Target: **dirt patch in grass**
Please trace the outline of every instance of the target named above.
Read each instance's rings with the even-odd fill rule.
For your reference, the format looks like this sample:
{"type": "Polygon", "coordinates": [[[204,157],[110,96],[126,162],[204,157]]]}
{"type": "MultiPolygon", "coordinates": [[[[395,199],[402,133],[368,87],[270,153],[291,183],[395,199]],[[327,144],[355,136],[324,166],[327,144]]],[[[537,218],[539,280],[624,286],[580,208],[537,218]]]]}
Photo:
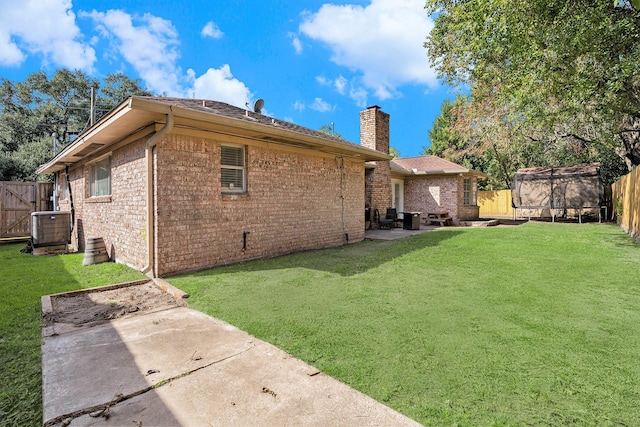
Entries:
{"type": "Polygon", "coordinates": [[[177,298],[161,289],[151,282],[121,286],[106,289],[55,295],[50,296],[51,304],[51,310],[44,313],[43,320],[44,326],[50,326],[54,324],[69,324],[77,326],[92,326],[122,317],[152,312],[186,305],[185,301],[177,298]]]}

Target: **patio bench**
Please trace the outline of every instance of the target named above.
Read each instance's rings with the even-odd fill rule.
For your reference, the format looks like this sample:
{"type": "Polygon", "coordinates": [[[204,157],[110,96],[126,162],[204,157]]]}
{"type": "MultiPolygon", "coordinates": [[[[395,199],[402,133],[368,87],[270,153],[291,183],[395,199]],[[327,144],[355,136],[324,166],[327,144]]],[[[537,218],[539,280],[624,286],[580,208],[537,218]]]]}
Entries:
{"type": "Polygon", "coordinates": [[[452,225],[452,218],[448,214],[448,212],[435,212],[433,213],[427,213],[426,222],[425,220],[426,225],[430,225],[436,223],[442,226],[452,225]]]}

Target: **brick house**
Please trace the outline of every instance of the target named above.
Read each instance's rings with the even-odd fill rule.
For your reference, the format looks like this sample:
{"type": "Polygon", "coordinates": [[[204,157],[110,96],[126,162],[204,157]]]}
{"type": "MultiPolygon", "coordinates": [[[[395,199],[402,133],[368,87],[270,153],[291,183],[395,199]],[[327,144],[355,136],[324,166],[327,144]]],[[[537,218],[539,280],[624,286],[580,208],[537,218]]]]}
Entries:
{"type": "MultiPolygon", "coordinates": [[[[422,212],[425,219],[427,212],[447,212],[455,225],[464,220],[478,219],[479,215],[479,207],[477,203],[477,179],[487,178],[487,175],[435,156],[427,155],[414,157],[371,162],[367,164],[365,175],[365,202],[373,212],[376,208],[384,216],[387,207],[394,207],[400,212],[405,211],[422,212]]],[[[379,106],[373,106],[360,113],[361,127],[361,145],[383,153],[389,153],[389,115],[380,110],[379,106]]]]}
{"type": "Polygon", "coordinates": [[[58,178],[59,209],[74,211],[73,246],[82,252],[87,238],[102,237],[113,260],[129,265],[154,277],[298,251],[328,247],[364,239],[365,164],[370,161],[388,165],[388,150],[381,152],[306,128],[222,103],[204,100],[133,96],[122,103],[67,146],[50,161],[39,168],[38,173],[56,173],[58,178]]]}
{"type": "Polygon", "coordinates": [[[400,204],[405,211],[434,212],[447,212],[452,219],[453,223],[457,224],[461,221],[479,219],[479,207],[477,203],[477,179],[487,178],[486,175],[433,155],[414,157],[391,160],[391,176],[394,189],[403,188],[403,201],[396,194],[401,194],[399,190],[394,191],[394,206],[400,204]]]}

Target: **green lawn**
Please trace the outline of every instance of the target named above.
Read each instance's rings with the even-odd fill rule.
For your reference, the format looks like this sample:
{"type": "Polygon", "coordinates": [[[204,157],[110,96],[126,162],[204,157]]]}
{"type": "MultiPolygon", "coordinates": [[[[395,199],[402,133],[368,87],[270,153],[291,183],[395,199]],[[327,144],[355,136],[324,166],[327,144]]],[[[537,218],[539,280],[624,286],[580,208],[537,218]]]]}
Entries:
{"type": "MultiPolygon", "coordinates": [[[[447,229],[393,242],[365,242],[329,250],[310,252],[227,267],[169,279],[172,283],[190,293],[189,305],[222,319],[280,347],[426,425],[640,425],[640,247],[615,226],[591,224],[578,225],[533,223],[514,228],[447,229]]],[[[40,295],[139,279],[141,275],[123,266],[111,263],[82,267],[83,254],[35,257],[19,253],[23,244],[0,245],[0,426],[41,425],[41,328],[40,295]]]]}
{"type": "Polygon", "coordinates": [[[25,244],[0,245],[0,426],[33,426],[42,425],[41,360],[41,309],[40,296],[49,294],[140,279],[145,276],[122,265],[108,263],[82,267],[84,254],[74,254],[54,256],[35,256],[19,253],[25,244]]]}
{"type": "Polygon", "coordinates": [[[446,229],[392,242],[365,242],[334,249],[303,253],[170,278],[169,282],[190,293],[190,306],[226,321],[280,347],[363,392],[426,425],[506,426],[536,425],[640,425],[640,247],[614,225],[531,223],[512,228],[446,229]]]}

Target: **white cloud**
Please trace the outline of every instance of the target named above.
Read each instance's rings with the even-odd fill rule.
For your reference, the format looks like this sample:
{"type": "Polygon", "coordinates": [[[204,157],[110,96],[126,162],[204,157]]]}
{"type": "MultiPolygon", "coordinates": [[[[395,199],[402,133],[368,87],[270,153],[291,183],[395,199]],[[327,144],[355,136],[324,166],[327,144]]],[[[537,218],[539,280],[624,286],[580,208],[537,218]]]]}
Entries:
{"type": "MultiPolygon", "coordinates": [[[[230,66],[226,63],[217,69],[209,68],[203,75],[197,76],[193,69],[188,69],[185,73],[177,64],[180,55],[178,34],[171,21],[148,14],[141,16],[132,16],[120,10],[110,10],[104,13],[95,11],[83,14],[95,21],[102,36],[110,41],[117,54],[122,56],[136,71],[149,88],[156,93],[179,97],[192,97],[212,99],[228,103],[242,108],[251,101],[252,94],[245,84],[233,76],[230,66]]],[[[211,34],[215,34],[216,25],[211,22],[211,34]]],[[[208,28],[208,23],[203,32],[208,28]]]]}
{"type": "Polygon", "coordinates": [[[288,36],[288,37],[292,39],[291,43],[295,50],[296,54],[301,54],[303,50],[302,44],[300,39],[299,38],[295,33],[289,31],[288,36]]]}
{"type": "Polygon", "coordinates": [[[349,82],[345,77],[341,75],[332,81],[324,76],[320,75],[315,77],[315,80],[320,84],[324,86],[333,86],[337,92],[343,95],[345,94],[345,90],[349,82]]]}
{"type": "Polygon", "coordinates": [[[368,93],[365,88],[359,87],[352,87],[349,93],[349,97],[354,100],[357,106],[361,108],[366,108],[367,102],[368,93]]]}
{"type": "Polygon", "coordinates": [[[170,96],[176,96],[185,92],[180,83],[181,69],[175,64],[180,56],[177,47],[179,43],[177,32],[170,21],[148,14],[134,17],[120,10],[110,10],[106,12],[99,12],[95,11],[81,14],[93,19],[102,35],[110,41],[113,47],[127,62],[131,64],[152,91],[164,93],[170,96]]]}
{"type": "MultiPolygon", "coordinates": [[[[435,72],[431,69],[423,43],[433,26],[433,22],[424,10],[424,0],[372,0],[370,5],[366,6],[325,4],[315,13],[306,15],[299,27],[300,32],[310,38],[327,44],[332,51],[331,59],[334,63],[362,73],[361,80],[363,88],[351,90],[361,98],[363,91],[370,89],[382,100],[401,95],[397,88],[405,84],[417,84],[436,87],[438,83],[435,72]]],[[[342,90],[346,90],[346,86],[342,86],[342,90]]]]}
{"type": "Polygon", "coordinates": [[[343,94],[345,93],[345,89],[348,83],[347,79],[340,75],[339,77],[335,79],[334,84],[334,86],[338,92],[338,93],[343,94]]]}
{"type": "MultiPolygon", "coordinates": [[[[202,76],[196,76],[195,71],[189,69],[186,73],[177,65],[180,55],[178,34],[171,21],[148,14],[134,16],[120,10],[110,10],[103,12],[79,12],[80,17],[89,18],[95,23],[97,34],[110,44],[111,51],[106,53],[115,61],[122,60],[131,65],[150,90],[171,96],[190,97],[195,93],[198,97],[215,99],[241,107],[251,100],[252,94],[245,84],[233,76],[230,67],[226,64],[217,69],[209,68],[202,76]]],[[[91,71],[96,59],[94,48],[81,42],[82,36],[76,23],[70,0],[25,0],[20,8],[4,5],[8,0],[0,0],[0,66],[19,66],[29,54],[44,54],[46,62],[65,67],[82,69],[91,71]]],[[[212,21],[203,28],[203,36],[218,37],[223,34],[212,21]]],[[[99,39],[95,35],[90,43],[97,44],[99,39]]]]}
{"type": "Polygon", "coordinates": [[[249,89],[244,83],[233,77],[229,64],[225,64],[218,69],[210,68],[203,75],[196,77],[195,73],[192,69],[188,70],[188,75],[193,83],[191,90],[196,98],[200,98],[211,99],[224,102],[242,108],[251,101],[252,95],[249,89]]]}
{"type": "Polygon", "coordinates": [[[210,21],[202,28],[201,35],[204,37],[208,37],[212,38],[217,39],[221,38],[224,34],[214,22],[210,21]]]}
{"type": "MultiPolygon", "coordinates": [[[[347,95],[354,100],[357,106],[363,108],[367,105],[367,98],[369,93],[362,82],[362,78],[356,77],[350,81],[341,75],[333,80],[328,79],[324,76],[316,76],[315,79],[318,83],[324,86],[333,86],[340,95],[347,95]]],[[[381,98],[382,99],[386,99],[389,97],[381,98]]]]}
{"type": "Polygon", "coordinates": [[[0,65],[11,66],[18,66],[25,60],[26,56],[14,42],[12,41],[11,36],[8,32],[0,30],[0,65]]]}
{"type": "Polygon", "coordinates": [[[326,102],[320,98],[318,96],[310,106],[311,109],[320,112],[327,112],[333,110],[333,108],[330,104],[326,102]]]}
{"type": "Polygon", "coordinates": [[[315,80],[322,85],[327,86],[331,85],[331,81],[325,77],[323,76],[317,76],[316,75],[315,80]]]}
{"type": "Polygon", "coordinates": [[[296,110],[301,112],[302,111],[306,108],[304,102],[300,101],[295,101],[293,105],[293,108],[296,110]]]}
{"type": "Polygon", "coordinates": [[[76,23],[76,17],[72,10],[71,0],[21,0],[19,6],[15,4],[8,4],[14,0],[1,0],[0,6],[0,65],[11,66],[19,66],[29,54],[43,54],[45,63],[51,63],[64,67],[91,70],[96,60],[94,49],[82,41],[82,35],[76,23]]]}

